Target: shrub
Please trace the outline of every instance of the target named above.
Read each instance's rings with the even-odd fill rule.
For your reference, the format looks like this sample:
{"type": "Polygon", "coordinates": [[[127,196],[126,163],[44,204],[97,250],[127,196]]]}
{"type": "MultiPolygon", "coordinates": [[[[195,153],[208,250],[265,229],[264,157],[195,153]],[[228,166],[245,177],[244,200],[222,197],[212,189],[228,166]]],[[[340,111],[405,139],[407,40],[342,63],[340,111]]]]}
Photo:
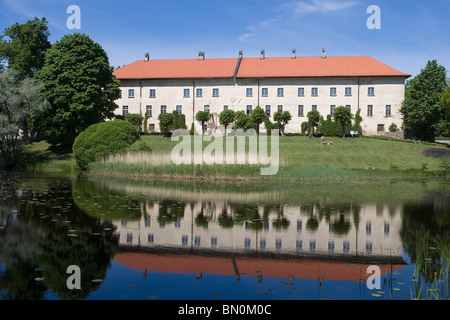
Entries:
{"type": "Polygon", "coordinates": [[[89,127],[76,138],[73,147],[73,152],[78,168],[82,170],[86,170],[89,164],[107,156],[118,153],[125,152],[127,148],[140,138],[135,126],[128,122],[121,120],[115,120],[96,124],[89,127]]]}
{"type": "Polygon", "coordinates": [[[142,125],[144,118],[141,114],[136,114],[128,113],[124,118],[124,120],[129,122],[135,126],[136,130],[140,133],[142,130],[142,125]]]}
{"type": "Polygon", "coordinates": [[[332,119],[331,115],[327,115],[326,121],[322,116],[318,127],[318,131],[322,134],[328,136],[341,136],[342,134],[342,126],[338,123],[332,120],[332,119]]]}
{"type": "Polygon", "coordinates": [[[396,124],[394,123],[392,123],[389,128],[389,132],[394,133],[392,132],[397,132],[398,130],[398,128],[396,124]]]}

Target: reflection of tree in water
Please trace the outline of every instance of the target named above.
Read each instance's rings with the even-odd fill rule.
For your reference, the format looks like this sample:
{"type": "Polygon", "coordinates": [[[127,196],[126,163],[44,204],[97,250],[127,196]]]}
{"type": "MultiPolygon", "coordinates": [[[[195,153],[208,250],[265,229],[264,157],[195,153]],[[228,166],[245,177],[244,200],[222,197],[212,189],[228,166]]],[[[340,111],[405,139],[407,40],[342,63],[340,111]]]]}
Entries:
{"type": "Polygon", "coordinates": [[[272,222],[273,226],[278,230],[284,229],[284,230],[288,228],[290,223],[290,222],[284,215],[284,205],[280,204],[281,205],[275,206],[275,208],[277,212],[277,216],[272,222]]]}
{"type": "Polygon", "coordinates": [[[441,194],[431,194],[420,198],[416,201],[412,202],[404,203],[403,208],[402,228],[400,234],[402,240],[406,251],[415,265],[417,276],[422,276],[428,284],[436,281],[435,277],[447,271],[450,264],[450,210],[449,197],[441,194]]]}
{"type": "Polygon", "coordinates": [[[180,219],[184,218],[184,214],[186,203],[169,200],[163,200],[159,202],[159,212],[157,220],[161,226],[165,226],[167,224],[173,223],[180,219]]]}
{"type": "Polygon", "coordinates": [[[23,199],[12,199],[20,207],[18,219],[0,230],[1,243],[7,245],[9,252],[1,248],[0,252],[9,256],[10,260],[6,262],[6,269],[0,276],[0,286],[6,293],[2,298],[11,299],[43,299],[48,288],[61,299],[85,299],[90,293],[98,288],[100,284],[91,282],[92,279],[104,278],[111,259],[117,251],[118,239],[113,234],[115,228],[109,223],[102,222],[87,215],[72,204],[70,185],[52,185],[48,182],[47,190],[42,193],[24,193],[23,199]],[[69,290],[66,285],[67,278],[71,276],[65,272],[70,265],[78,265],[81,270],[81,290],[69,290]],[[9,244],[18,243],[16,247],[9,244]]]}
{"type": "Polygon", "coordinates": [[[232,216],[229,212],[228,204],[226,203],[224,203],[220,214],[218,218],[218,224],[223,228],[229,229],[233,227],[235,222],[232,216]]]}

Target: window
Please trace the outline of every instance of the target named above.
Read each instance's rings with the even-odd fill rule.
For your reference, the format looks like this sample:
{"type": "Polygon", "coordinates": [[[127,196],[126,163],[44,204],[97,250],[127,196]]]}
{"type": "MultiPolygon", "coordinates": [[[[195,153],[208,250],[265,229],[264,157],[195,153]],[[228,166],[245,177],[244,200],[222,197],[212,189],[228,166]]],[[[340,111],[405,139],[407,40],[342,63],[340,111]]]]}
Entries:
{"type": "Polygon", "coordinates": [[[385,113],[386,117],[390,117],[391,115],[391,105],[386,105],[386,115],[385,113]]]}
{"type": "Polygon", "coordinates": [[[367,222],[366,225],[366,236],[371,236],[372,230],[372,226],[371,222],[367,222]]]}
{"type": "Polygon", "coordinates": [[[149,130],[150,132],[154,132],[155,130],[155,124],[149,124],[149,130]]]}
{"type": "Polygon", "coordinates": [[[267,116],[271,116],[271,107],[270,105],[266,105],[265,107],[265,111],[267,116]]]}
{"type": "Polygon", "coordinates": [[[366,253],[371,254],[373,251],[373,244],[371,242],[367,242],[365,246],[365,249],[366,253]]]}
{"type": "Polygon", "coordinates": [[[156,90],[154,89],[150,89],[149,96],[151,98],[156,98],[156,90]]]}
{"type": "Polygon", "coordinates": [[[146,116],[148,117],[152,117],[152,107],[151,105],[147,105],[146,108],[146,116]]]}
{"type": "Polygon", "coordinates": [[[368,117],[372,117],[373,115],[373,105],[368,105],[367,108],[367,115],[368,117]]]}
{"type": "Polygon", "coordinates": [[[334,253],[335,247],[335,242],[333,241],[329,241],[328,244],[328,250],[330,253],[334,253]]]}
{"type": "Polygon", "coordinates": [[[298,117],[303,117],[304,115],[304,106],[302,105],[298,105],[298,117]]]}
{"type": "Polygon", "coordinates": [[[346,253],[350,252],[350,242],[344,241],[343,246],[343,252],[346,253]]]}
{"type": "Polygon", "coordinates": [[[351,96],[352,94],[352,88],[350,87],[346,87],[345,90],[345,96],[351,96]]]}
{"type": "Polygon", "coordinates": [[[125,116],[128,114],[128,106],[123,106],[122,109],[122,115],[125,116]]]}
{"type": "Polygon", "coordinates": [[[201,244],[201,237],[199,236],[195,236],[194,239],[194,246],[195,246],[199,247],[201,244]]]}
{"type": "Polygon", "coordinates": [[[278,105],[277,107],[277,111],[281,113],[283,113],[283,105],[278,105]]]}
{"type": "Polygon", "coordinates": [[[302,240],[296,240],[296,250],[297,252],[302,251],[302,240]]]}
{"type": "Polygon", "coordinates": [[[303,223],[302,225],[302,220],[297,220],[297,232],[301,232],[302,231],[302,227],[303,223]]]}
{"type": "Polygon", "coordinates": [[[246,112],[249,116],[251,114],[252,110],[252,105],[247,105],[246,108],[246,112]]]}
{"type": "Polygon", "coordinates": [[[148,240],[147,238],[148,242],[149,243],[154,243],[154,234],[148,234],[148,240]]]}
{"type": "Polygon", "coordinates": [[[127,235],[126,242],[128,243],[132,243],[133,239],[133,234],[131,233],[127,233],[127,235]]]}
{"type": "Polygon", "coordinates": [[[203,90],[201,89],[196,89],[196,96],[198,97],[202,97],[203,95],[203,90]]]}
{"type": "Polygon", "coordinates": [[[223,110],[228,110],[228,105],[224,105],[223,110]]]}
{"type": "Polygon", "coordinates": [[[244,247],[247,249],[249,249],[251,245],[251,239],[249,238],[245,238],[244,241],[244,247]]]}
{"type": "Polygon", "coordinates": [[[265,250],[266,248],[266,239],[264,238],[260,240],[260,250],[265,250]]]}
{"type": "Polygon", "coordinates": [[[384,236],[388,237],[390,233],[390,224],[388,223],[384,223],[384,236]]]}
{"type": "Polygon", "coordinates": [[[312,105],[312,110],[317,110],[317,105],[312,105]]]}
{"type": "Polygon", "coordinates": [[[276,251],[281,251],[282,247],[282,239],[276,239],[275,243],[275,247],[276,251]]]}
{"type": "Polygon", "coordinates": [[[385,130],[385,125],[383,124],[378,124],[377,127],[377,132],[384,132],[385,130]]]}
{"type": "Polygon", "coordinates": [[[374,96],[375,95],[374,91],[374,87],[368,87],[368,96],[374,96]]]}
{"type": "Polygon", "coordinates": [[[284,95],[284,88],[278,88],[277,91],[277,96],[279,97],[283,97],[284,95]]]}
{"type": "Polygon", "coordinates": [[[219,97],[219,89],[217,88],[213,88],[213,95],[212,93],[213,97],[219,97]]]}
{"type": "Polygon", "coordinates": [[[304,96],[304,89],[305,88],[302,87],[298,88],[298,96],[304,96]]]}
{"type": "Polygon", "coordinates": [[[333,115],[336,107],[336,105],[331,105],[330,108],[330,115],[333,115]]]}
{"type": "Polygon", "coordinates": [[[351,111],[351,105],[345,105],[345,107],[351,111]]]}
{"type": "Polygon", "coordinates": [[[177,105],[176,108],[177,113],[178,111],[178,114],[182,114],[182,105],[177,105]]]}
{"type": "Polygon", "coordinates": [[[262,96],[264,97],[268,97],[268,88],[262,88],[262,96]]]}
{"type": "Polygon", "coordinates": [[[246,96],[248,97],[252,97],[253,96],[253,92],[252,88],[247,88],[246,91],[246,96]]]}
{"type": "Polygon", "coordinates": [[[150,215],[146,215],[145,220],[145,227],[150,227],[151,225],[151,217],[150,215]]]}
{"type": "Polygon", "coordinates": [[[182,246],[187,246],[188,244],[188,236],[186,235],[182,235],[182,246]]]}
{"type": "Polygon", "coordinates": [[[312,88],[311,89],[311,96],[318,96],[318,88],[316,87],[312,88]]]}
{"type": "Polygon", "coordinates": [[[316,241],[310,241],[309,246],[309,250],[311,251],[315,251],[316,249],[316,241]]]}
{"type": "Polygon", "coordinates": [[[213,248],[217,247],[217,237],[211,237],[211,247],[213,248]]]}
{"type": "Polygon", "coordinates": [[[134,89],[129,89],[128,92],[128,98],[134,98],[134,89]]]}
{"type": "Polygon", "coordinates": [[[190,97],[190,89],[184,89],[183,93],[183,97],[188,98],[190,97]]]}
{"type": "Polygon", "coordinates": [[[210,105],[204,105],[204,111],[206,112],[210,112],[210,105]]]}
{"type": "Polygon", "coordinates": [[[167,106],[165,105],[161,105],[160,112],[162,114],[168,113],[167,112],[167,106]]]}
{"type": "Polygon", "coordinates": [[[330,90],[330,96],[336,96],[337,94],[337,88],[335,87],[331,87],[330,90]]]}

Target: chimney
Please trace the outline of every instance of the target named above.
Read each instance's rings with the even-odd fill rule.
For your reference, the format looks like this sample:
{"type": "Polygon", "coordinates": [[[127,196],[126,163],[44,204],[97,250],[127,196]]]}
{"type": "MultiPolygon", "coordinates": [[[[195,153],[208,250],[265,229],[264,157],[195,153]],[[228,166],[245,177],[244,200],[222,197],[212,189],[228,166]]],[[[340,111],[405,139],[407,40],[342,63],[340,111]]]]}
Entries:
{"type": "Polygon", "coordinates": [[[243,52],[241,49],[239,52],[239,58],[242,59],[243,57],[243,52]]]}
{"type": "Polygon", "coordinates": [[[324,49],[323,47],[322,52],[322,59],[326,59],[325,47],[324,49]]]}
{"type": "Polygon", "coordinates": [[[201,61],[205,60],[205,53],[201,51],[201,52],[198,53],[198,60],[201,61]]]}
{"type": "Polygon", "coordinates": [[[296,49],[292,49],[292,59],[296,59],[296,49]]]}
{"type": "Polygon", "coordinates": [[[261,50],[261,55],[260,59],[265,59],[265,51],[263,50],[261,50]]]}
{"type": "Polygon", "coordinates": [[[147,62],[149,61],[149,53],[145,53],[145,57],[144,61],[147,62]]]}

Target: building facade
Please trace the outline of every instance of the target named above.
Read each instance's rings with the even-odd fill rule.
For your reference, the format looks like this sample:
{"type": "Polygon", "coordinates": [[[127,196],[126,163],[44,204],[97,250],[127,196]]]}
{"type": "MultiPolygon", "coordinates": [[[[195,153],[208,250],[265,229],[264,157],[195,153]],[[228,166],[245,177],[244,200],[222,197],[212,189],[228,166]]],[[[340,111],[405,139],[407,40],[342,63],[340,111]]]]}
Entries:
{"type": "Polygon", "coordinates": [[[194,119],[197,111],[210,111],[210,119],[206,128],[212,130],[223,129],[218,120],[218,115],[224,110],[245,111],[248,115],[257,106],[263,108],[273,123],[273,114],[278,111],[289,111],[293,118],[286,127],[286,133],[301,133],[301,123],[307,121],[307,113],[312,110],[317,110],[325,118],[339,106],[347,106],[354,115],[359,110],[363,119],[361,126],[365,135],[384,134],[393,122],[399,129],[402,124],[402,116],[399,110],[405,95],[405,81],[410,75],[398,71],[370,57],[327,57],[324,53],[317,57],[296,57],[294,49],[291,57],[271,58],[266,56],[262,50],[260,58],[244,58],[242,52],[235,58],[207,59],[202,51],[196,59],[151,60],[147,54],[144,60],[137,61],[114,71],[115,76],[120,80],[122,96],[116,103],[119,107],[115,114],[137,113],[148,116],[147,126],[149,131],[159,131],[158,114],[176,111],[185,115],[188,128],[194,123],[196,132],[201,133],[201,124],[194,119]]]}

